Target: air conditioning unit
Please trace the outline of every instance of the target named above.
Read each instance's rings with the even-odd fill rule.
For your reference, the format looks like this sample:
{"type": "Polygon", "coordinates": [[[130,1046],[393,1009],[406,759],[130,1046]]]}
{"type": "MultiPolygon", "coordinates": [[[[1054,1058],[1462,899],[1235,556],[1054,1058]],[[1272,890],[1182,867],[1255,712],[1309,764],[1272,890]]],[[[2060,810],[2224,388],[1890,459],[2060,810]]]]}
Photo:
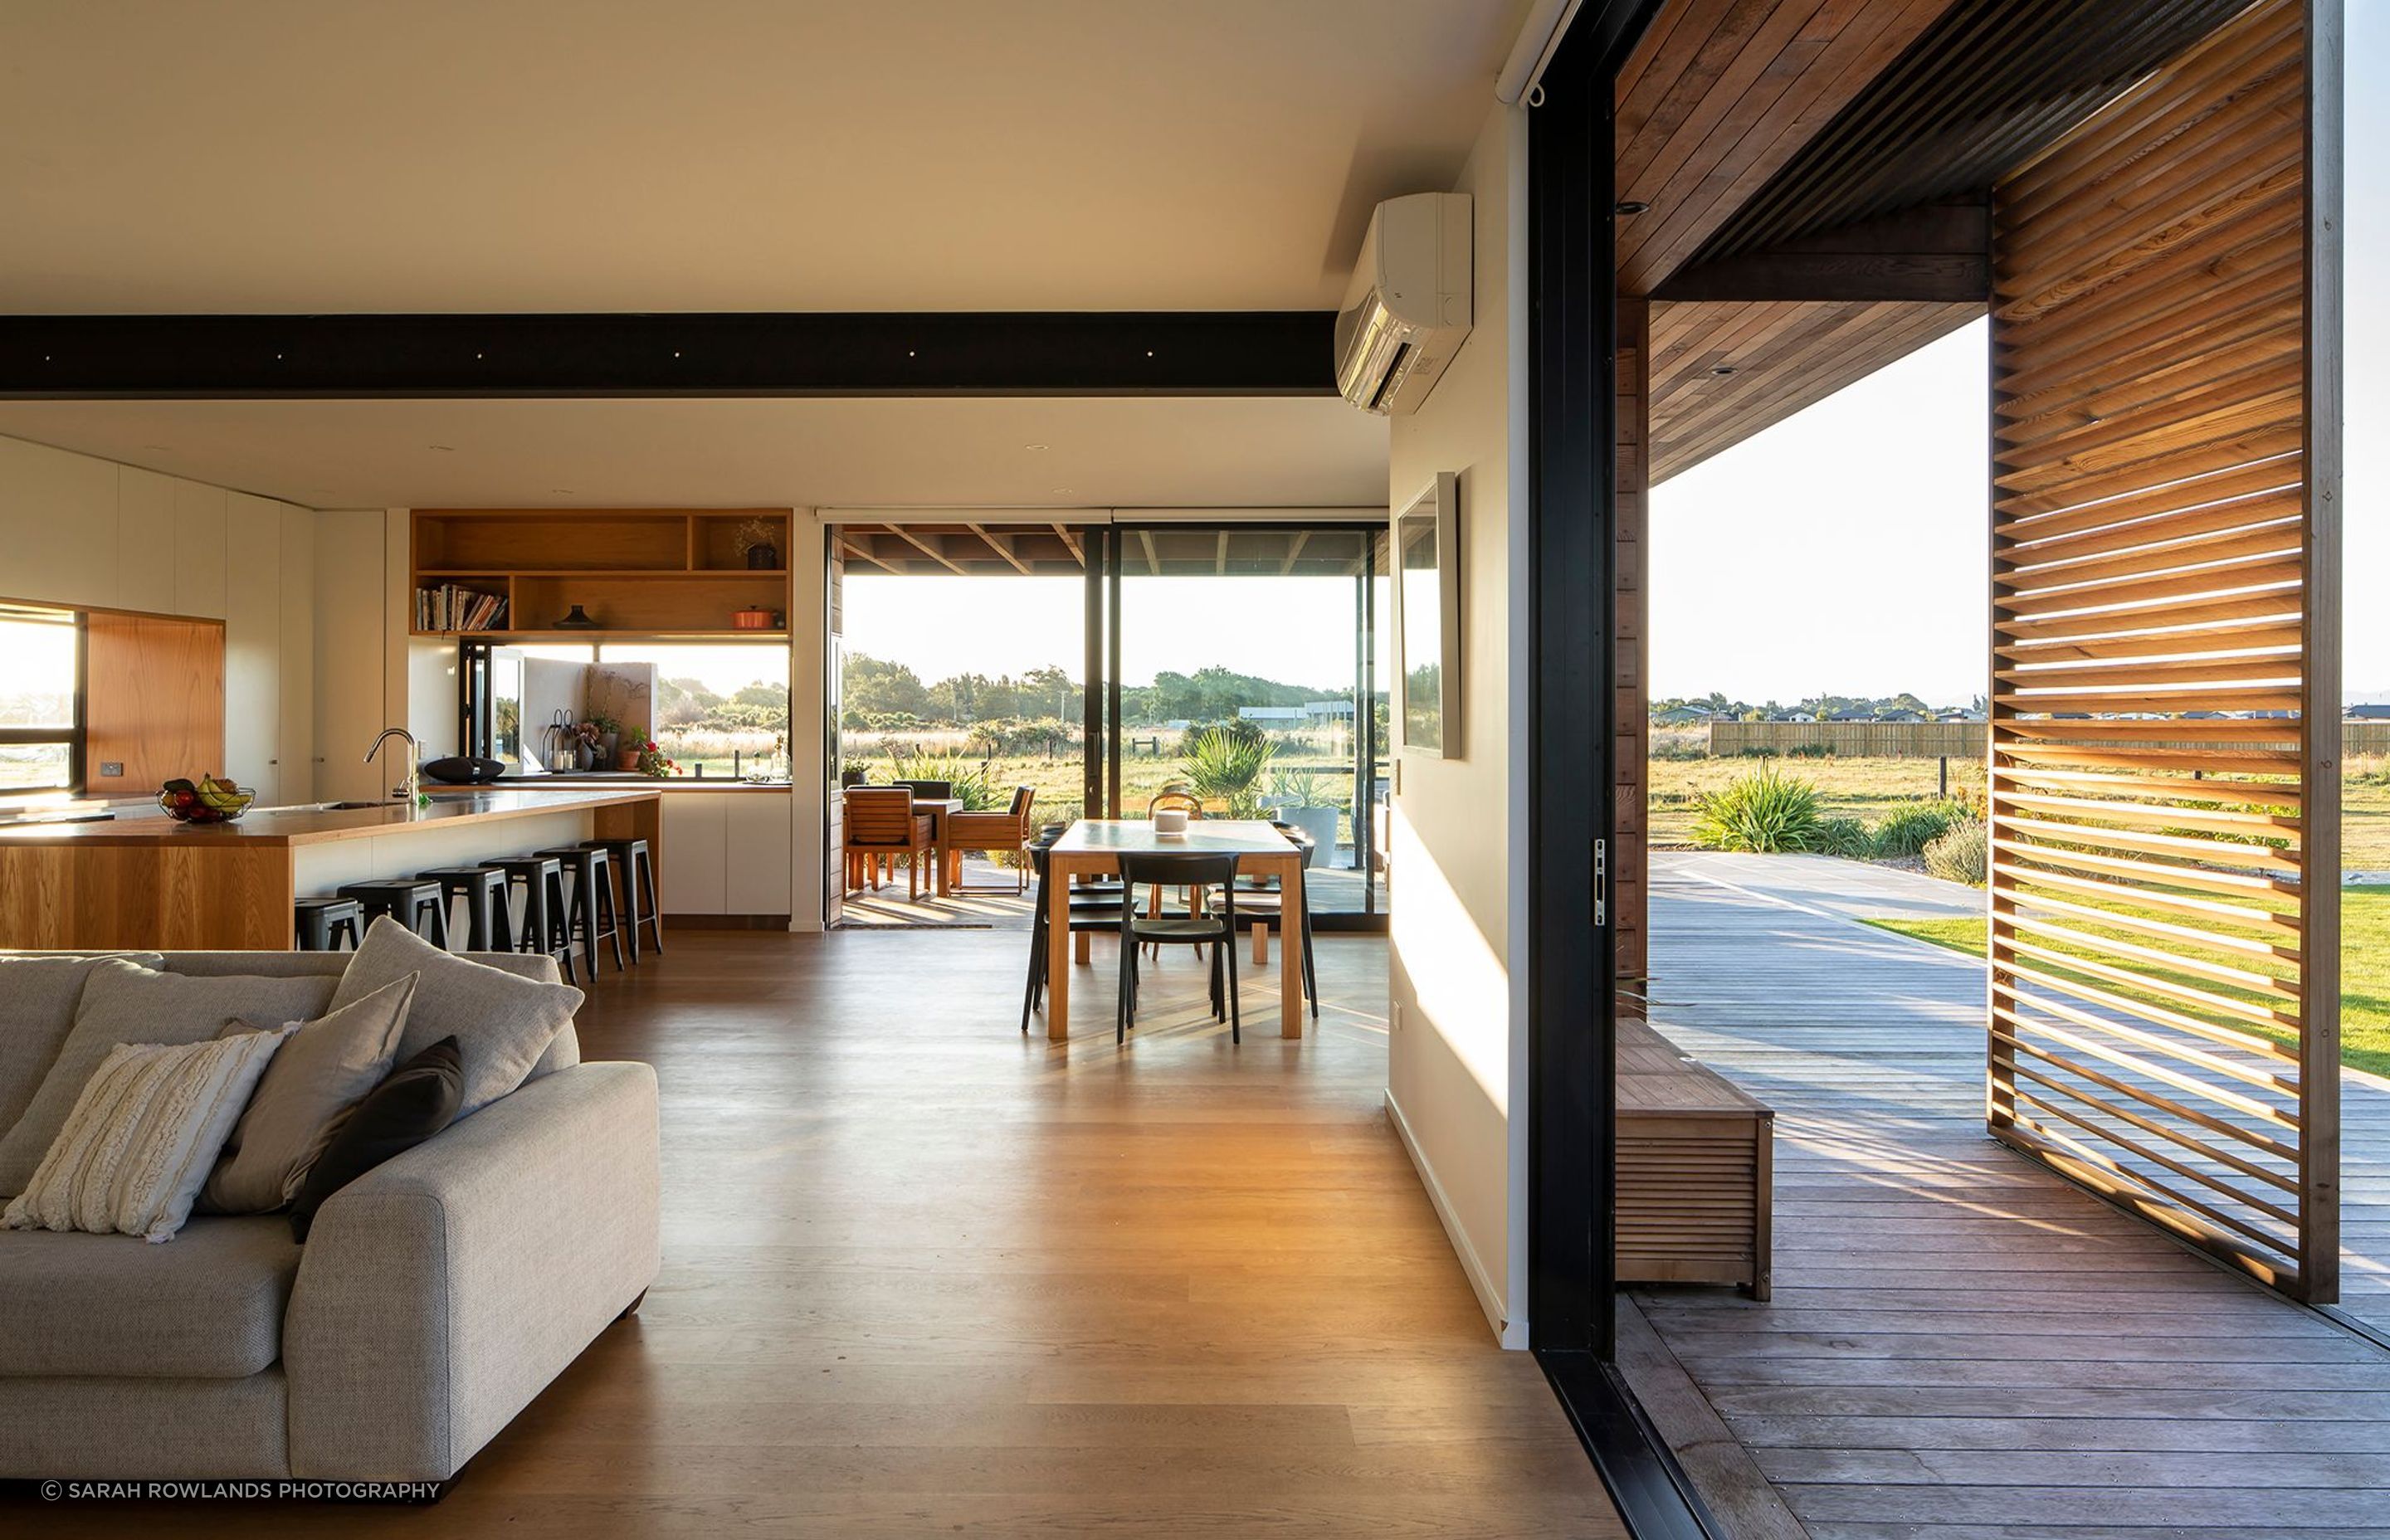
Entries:
{"type": "Polygon", "coordinates": [[[1472,326],[1472,255],[1471,199],[1464,194],[1423,193],[1386,200],[1374,211],[1350,287],[1335,325],[1336,372],[1341,394],[1366,410],[1379,414],[1411,413],[1426,398],[1472,326]]]}

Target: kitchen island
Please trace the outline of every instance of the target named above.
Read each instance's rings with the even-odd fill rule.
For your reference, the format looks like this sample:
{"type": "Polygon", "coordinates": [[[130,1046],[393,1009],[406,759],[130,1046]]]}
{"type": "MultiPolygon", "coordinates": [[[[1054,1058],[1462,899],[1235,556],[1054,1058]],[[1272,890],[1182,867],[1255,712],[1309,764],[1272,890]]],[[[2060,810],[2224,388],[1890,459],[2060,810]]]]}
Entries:
{"type": "Polygon", "coordinates": [[[400,803],[255,809],[230,824],[189,825],[159,814],[98,822],[0,828],[0,948],[289,950],[294,943],[293,901],[301,895],[328,894],[344,883],[491,860],[592,838],[646,838],[662,862],[661,797],[655,790],[626,786],[446,792],[418,811],[400,803]]]}

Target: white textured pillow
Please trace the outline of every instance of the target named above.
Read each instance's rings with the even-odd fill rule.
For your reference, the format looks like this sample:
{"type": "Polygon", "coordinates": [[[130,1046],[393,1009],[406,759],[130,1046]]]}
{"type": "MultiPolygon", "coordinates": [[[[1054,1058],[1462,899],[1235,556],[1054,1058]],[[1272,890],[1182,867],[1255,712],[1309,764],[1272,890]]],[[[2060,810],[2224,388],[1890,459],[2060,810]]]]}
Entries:
{"type": "Polygon", "coordinates": [[[28,1187],[0,1213],[0,1227],[135,1235],[153,1241],[170,1240],[182,1226],[216,1159],[286,1033],[251,1033],[223,1040],[176,1046],[128,1044],[114,1046],[88,1081],[28,1187]]]}

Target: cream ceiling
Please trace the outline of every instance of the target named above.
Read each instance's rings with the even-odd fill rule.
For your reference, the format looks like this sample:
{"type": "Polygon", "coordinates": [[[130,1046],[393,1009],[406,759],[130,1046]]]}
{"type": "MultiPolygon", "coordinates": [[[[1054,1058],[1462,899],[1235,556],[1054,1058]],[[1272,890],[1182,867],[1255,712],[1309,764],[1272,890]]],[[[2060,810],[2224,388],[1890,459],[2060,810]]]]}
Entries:
{"type": "Polygon", "coordinates": [[[1383,506],[1387,490],[1387,422],[1335,398],[1218,398],[0,403],[0,432],[320,507],[434,506],[1232,507],[1383,506]]]}
{"type": "Polygon", "coordinates": [[[1376,199],[1449,185],[1493,106],[1491,86],[1527,0],[26,0],[0,14],[0,312],[162,312],[1309,308],[1332,304],[1376,199]]]}

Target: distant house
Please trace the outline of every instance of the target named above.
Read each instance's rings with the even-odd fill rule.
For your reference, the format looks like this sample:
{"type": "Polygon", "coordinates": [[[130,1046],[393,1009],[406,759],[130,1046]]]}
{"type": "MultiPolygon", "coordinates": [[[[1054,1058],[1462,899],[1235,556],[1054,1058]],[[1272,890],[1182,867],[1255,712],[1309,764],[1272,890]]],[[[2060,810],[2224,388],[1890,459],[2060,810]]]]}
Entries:
{"type": "Polygon", "coordinates": [[[1306,721],[1306,708],[1302,706],[1249,706],[1239,708],[1239,720],[1265,725],[1295,725],[1306,721]]]}
{"type": "Polygon", "coordinates": [[[2345,712],[2346,720],[2362,721],[2390,721],[2390,703],[2366,703],[2348,706],[2345,712]]]}
{"type": "Polygon", "coordinates": [[[1305,702],[1300,709],[1305,718],[1314,721],[1339,721],[1352,718],[1356,713],[1354,701],[1349,699],[1305,702]]]}
{"type": "Polygon", "coordinates": [[[1881,723],[1895,724],[1915,724],[1926,722],[1926,718],[1919,712],[1902,710],[1873,716],[1865,719],[1881,723]]]}
{"type": "Polygon", "coordinates": [[[1672,726],[1708,724],[1721,720],[1720,713],[1708,709],[1690,706],[1677,706],[1653,712],[1651,719],[1656,725],[1672,726]]]}

